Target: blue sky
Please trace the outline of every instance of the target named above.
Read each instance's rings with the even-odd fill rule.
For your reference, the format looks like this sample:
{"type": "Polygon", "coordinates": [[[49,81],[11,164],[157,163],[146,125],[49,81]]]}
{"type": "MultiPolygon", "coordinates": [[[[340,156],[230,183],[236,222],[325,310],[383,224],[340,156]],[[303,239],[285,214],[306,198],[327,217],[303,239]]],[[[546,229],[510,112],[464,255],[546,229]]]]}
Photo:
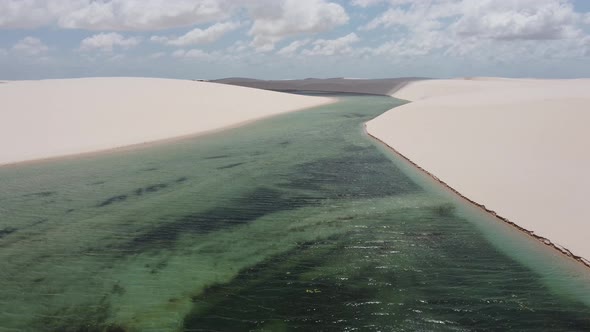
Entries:
{"type": "Polygon", "coordinates": [[[586,0],[191,0],[0,0],[0,79],[28,79],[97,76],[136,76],[207,79],[234,76],[274,79],[314,77],[388,77],[411,76],[442,77],[481,76],[530,77],[590,77],[590,1],[586,0]]]}

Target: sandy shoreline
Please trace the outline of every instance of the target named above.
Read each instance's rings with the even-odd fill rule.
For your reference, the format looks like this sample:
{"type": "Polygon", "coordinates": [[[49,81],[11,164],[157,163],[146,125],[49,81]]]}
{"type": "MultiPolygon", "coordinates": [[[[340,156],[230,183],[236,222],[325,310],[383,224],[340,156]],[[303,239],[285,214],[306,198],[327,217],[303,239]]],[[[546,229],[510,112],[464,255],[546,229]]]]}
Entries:
{"type": "Polygon", "coordinates": [[[300,96],[212,83],[180,80],[138,78],[86,78],[80,79],[30,81],[15,81],[0,85],[0,98],[3,102],[3,119],[0,128],[0,165],[17,164],[116,149],[127,149],[159,141],[166,141],[214,132],[282,113],[304,109],[334,102],[332,98],[300,96]]]}
{"type": "Polygon", "coordinates": [[[415,101],[390,111],[367,123],[367,132],[463,197],[518,228],[588,265],[590,246],[585,237],[590,228],[590,213],[584,206],[586,198],[590,196],[590,176],[586,171],[590,166],[590,154],[584,149],[590,138],[585,126],[590,118],[588,107],[590,100],[586,93],[590,87],[590,80],[550,80],[478,78],[474,79],[443,80],[414,82],[396,92],[393,97],[415,101]]]}
{"type": "Polygon", "coordinates": [[[534,238],[560,252],[566,256],[590,268],[590,260],[574,254],[566,248],[552,242],[548,239],[538,235],[533,231],[528,230],[509,220],[499,215],[494,211],[483,205],[467,197],[430,172],[408,158],[382,140],[368,132],[365,124],[365,133],[377,142],[389,149],[389,151],[399,157],[403,161],[423,173],[449,192],[457,196],[464,201],[480,209],[481,213],[486,213],[506,223],[520,231],[534,238]]]}

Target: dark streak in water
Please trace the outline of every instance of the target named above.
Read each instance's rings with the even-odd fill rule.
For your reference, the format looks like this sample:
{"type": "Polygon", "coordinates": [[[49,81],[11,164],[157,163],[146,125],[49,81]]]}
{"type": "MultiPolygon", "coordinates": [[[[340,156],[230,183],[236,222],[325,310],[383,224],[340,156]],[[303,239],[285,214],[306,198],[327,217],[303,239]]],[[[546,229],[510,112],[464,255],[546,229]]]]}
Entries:
{"type": "Polygon", "coordinates": [[[134,191],[135,195],[140,196],[146,193],[154,193],[159,191],[168,187],[168,184],[162,183],[158,184],[156,184],[148,186],[144,188],[139,188],[134,191]]]}
{"type": "Polygon", "coordinates": [[[115,284],[114,284],[112,289],[112,293],[118,295],[122,295],[126,293],[126,292],[125,288],[117,283],[115,284]]]}
{"type": "Polygon", "coordinates": [[[23,195],[23,197],[47,197],[52,196],[56,194],[56,192],[52,191],[43,191],[45,192],[32,193],[23,195]]]}
{"type": "Polygon", "coordinates": [[[18,230],[17,229],[12,227],[8,227],[6,228],[0,229],[0,238],[1,238],[10,234],[11,234],[18,230]]]}
{"type": "Polygon", "coordinates": [[[216,156],[205,157],[204,159],[208,160],[211,159],[220,159],[230,157],[230,155],[214,155],[216,156]]]}
{"type": "Polygon", "coordinates": [[[168,187],[168,184],[162,183],[159,184],[151,185],[145,188],[145,192],[147,192],[151,193],[159,191],[168,187]]]}
{"type": "Polygon", "coordinates": [[[350,113],[348,114],[344,114],[343,117],[348,118],[367,118],[371,116],[370,114],[351,113],[350,113]]]}
{"type": "Polygon", "coordinates": [[[218,170],[228,169],[232,168],[245,164],[245,162],[239,162],[241,163],[236,163],[225,165],[226,166],[217,167],[218,170]]]}
{"type": "Polygon", "coordinates": [[[188,179],[188,177],[181,177],[177,179],[176,178],[175,182],[178,183],[186,182],[188,179]]]}
{"type": "Polygon", "coordinates": [[[127,195],[117,195],[119,196],[114,196],[104,201],[98,205],[98,207],[102,207],[110,205],[116,203],[125,201],[128,197],[127,195]]]}

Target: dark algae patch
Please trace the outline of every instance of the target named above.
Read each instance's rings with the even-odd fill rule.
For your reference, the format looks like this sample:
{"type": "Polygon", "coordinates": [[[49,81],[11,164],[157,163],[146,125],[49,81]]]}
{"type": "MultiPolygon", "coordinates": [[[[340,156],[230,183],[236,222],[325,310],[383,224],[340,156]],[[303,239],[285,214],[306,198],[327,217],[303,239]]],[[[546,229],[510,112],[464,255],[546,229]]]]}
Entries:
{"type": "Polygon", "coordinates": [[[98,205],[98,207],[103,207],[116,203],[122,202],[126,200],[127,200],[128,196],[126,195],[118,195],[109,198],[105,200],[98,205]]]}
{"type": "Polygon", "coordinates": [[[208,160],[215,159],[222,159],[230,157],[230,155],[215,155],[213,156],[209,156],[202,159],[204,159],[208,160]]]}
{"type": "Polygon", "coordinates": [[[144,187],[144,191],[149,193],[153,193],[166,188],[168,187],[168,184],[162,183],[159,184],[151,185],[145,188],[144,187]]]}
{"type": "Polygon", "coordinates": [[[56,192],[50,191],[44,191],[42,192],[33,193],[22,195],[25,197],[48,197],[52,196],[56,194],[56,192]]]}
{"type": "Polygon", "coordinates": [[[156,250],[169,249],[173,246],[180,235],[195,234],[204,234],[245,224],[267,215],[282,211],[292,210],[314,203],[304,197],[288,197],[278,190],[261,187],[236,199],[228,204],[206,210],[202,212],[185,215],[170,221],[165,221],[152,230],[136,237],[123,248],[127,251],[134,252],[145,250],[156,250]]]}
{"type": "Polygon", "coordinates": [[[8,227],[0,229],[0,238],[1,238],[8,235],[13,233],[17,231],[17,229],[12,227],[8,227]]]}
{"type": "Polygon", "coordinates": [[[228,169],[240,166],[241,165],[246,164],[243,162],[239,162],[241,163],[234,163],[226,165],[219,167],[216,168],[219,170],[228,169]]]}
{"type": "Polygon", "coordinates": [[[167,188],[169,187],[169,185],[165,183],[159,183],[161,184],[157,184],[151,185],[146,187],[138,188],[134,191],[135,195],[140,196],[144,194],[154,193],[167,188]]]}
{"type": "MultiPolygon", "coordinates": [[[[152,194],[168,188],[174,184],[179,184],[184,182],[189,179],[186,177],[181,177],[170,183],[159,183],[135,189],[132,194],[136,196],[142,196],[146,194],[152,194]]],[[[106,206],[111,204],[125,201],[130,195],[125,194],[121,195],[114,196],[106,200],[99,204],[99,208],[100,207],[106,206]]]]}
{"type": "Polygon", "coordinates": [[[477,222],[461,212],[461,206],[416,184],[364,135],[363,123],[403,102],[386,97],[366,96],[339,96],[343,101],[311,110],[286,114],[220,133],[123,152],[0,170],[0,331],[590,331],[590,290],[567,265],[554,265],[554,257],[539,249],[523,255],[491,244],[477,222]]]}

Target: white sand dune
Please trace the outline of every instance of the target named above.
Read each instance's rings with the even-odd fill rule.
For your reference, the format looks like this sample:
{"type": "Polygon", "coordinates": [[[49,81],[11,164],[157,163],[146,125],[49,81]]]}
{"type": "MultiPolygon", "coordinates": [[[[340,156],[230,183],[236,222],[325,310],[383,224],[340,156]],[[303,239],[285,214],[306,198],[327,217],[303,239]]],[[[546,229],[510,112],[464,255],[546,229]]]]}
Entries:
{"type": "Polygon", "coordinates": [[[565,80],[505,79],[497,78],[473,78],[467,79],[421,81],[410,83],[392,96],[414,102],[394,109],[367,123],[367,131],[469,199],[483,205],[519,226],[570,250],[575,255],[590,259],[590,209],[586,206],[590,199],[590,79],[565,80]]]}
{"type": "Polygon", "coordinates": [[[328,98],[301,96],[220,84],[182,80],[135,78],[86,78],[80,79],[30,81],[14,81],[0,84],[0,100],[2,104],[0,115],[0,165],[5,164],[102,150],[211,131],[272,115],[320,105],[334,101],[328,98]]]}

